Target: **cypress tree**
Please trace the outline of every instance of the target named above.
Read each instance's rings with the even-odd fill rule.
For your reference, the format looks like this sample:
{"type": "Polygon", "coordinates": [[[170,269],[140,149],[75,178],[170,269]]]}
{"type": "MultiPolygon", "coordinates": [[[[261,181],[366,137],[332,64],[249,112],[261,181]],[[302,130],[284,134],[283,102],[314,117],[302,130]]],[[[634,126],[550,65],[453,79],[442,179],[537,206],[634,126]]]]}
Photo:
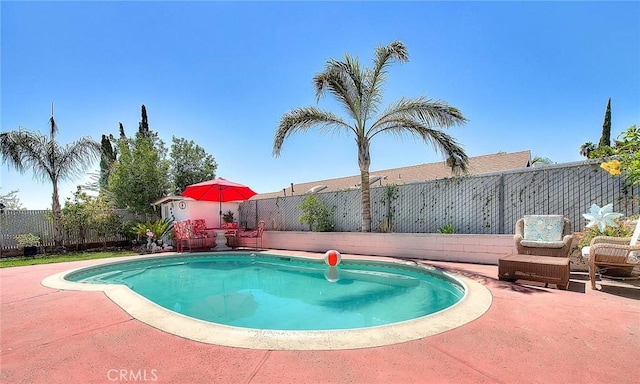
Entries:
{"type": "Polygon", "coordinates": [[[602,135],[599,142],[599,147],[607,146],[611,146],[610,136],[611,132],[611,98],[609,98],[608,101],[605,114],[602,130],[602,135]]]}
{"type": "Polygon", "coordinates": [[[106,135],[103,134],[101,141],[101,150],[102,154],[100,162],[100,176],[99,183],[100,189],[106,189],[108,185],[108,181],[111,167],[116,158],[115,153],[111,144],[110,138],[106,135]]]}
{"type": "Polygon", "coordinates": [[[124,130],[123,124],[120,121],[119,125],[119,129],[120,139],[126,139],[126,136],[124,130]]]}
{"type": "Polygon", "coordinates": [[[140,123],[139,124],[139,132],[143,137],[147,137],[147,139],[150,135],[146,108],[144,104],[141,107],[141,115],[142,119],[140,123]]]}

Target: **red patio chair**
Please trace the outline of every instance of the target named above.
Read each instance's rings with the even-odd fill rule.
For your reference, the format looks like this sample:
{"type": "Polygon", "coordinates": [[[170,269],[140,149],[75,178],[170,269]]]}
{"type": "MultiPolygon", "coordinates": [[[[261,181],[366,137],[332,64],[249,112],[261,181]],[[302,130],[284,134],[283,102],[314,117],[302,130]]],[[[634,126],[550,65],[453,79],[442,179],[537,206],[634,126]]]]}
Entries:
{"type": "Polygon", "coordinates": [[[177,252],[182,252],[184,248],[183,245],[184,242],[187,241],[187,234],[186,223],[183,221],[174,221],[173,226],[175,243],[177,252]]]}
{"type": "Polygon", "coordinates": [[[227,245],[233,248],[237,247],[237,238],[236,238],[238,230],[238,223],[236,222],[224,222],[221,228],[224,229],[230,229],[224,233],[227,240],[227,245]]]}
{"type": "Polygon", "coordinates": [[[190,252],[195,248],[211,248],[215,246],[215,237],[210,236],[204,229],[205,225],[203,219],[197,219],[192,222],[188,219],[181,221],[176,221],[173,226],[176,244],[176,250],[179,252],[183,252],[185,242],[188,247],[190,252]]]}
{"type": "Polygon", "coordinates": [[[265,222],[264,220],[260,220],[256,229],[250,230],[239,230],[237,236],[239,246],[247,246],[247,244],[253,244],[255,249],[262,248],[262,235],[264,230],[265,222]]]}
{"type": "Polygon", "coordinates": [[[187,229],[189,234],[188,239],[189,247],[191,251],[192,245],[190,244],[194,243],[197,248],[211,248],[216,246],[215,238],[216,237],[206,230],[206,223],[204,219],[195,219],[188,224],[187,225],[187,229]]]}

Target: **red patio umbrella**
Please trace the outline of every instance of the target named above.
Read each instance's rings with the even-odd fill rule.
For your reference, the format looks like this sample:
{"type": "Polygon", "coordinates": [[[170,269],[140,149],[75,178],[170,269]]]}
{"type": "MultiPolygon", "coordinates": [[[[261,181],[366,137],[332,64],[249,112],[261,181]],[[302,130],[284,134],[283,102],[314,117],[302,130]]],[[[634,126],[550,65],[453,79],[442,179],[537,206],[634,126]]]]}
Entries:
{"type": "Polygon", "coordinates": [[[187,186],[181,195],[186,197],[190,197],[196,200],[207,201],[216,201],[220,202],[220,219],[222,216],[222,202],[239,201],[246,200],[257,194],[247,186],[227,180],[223,178],[214,179],[187,186]]]}

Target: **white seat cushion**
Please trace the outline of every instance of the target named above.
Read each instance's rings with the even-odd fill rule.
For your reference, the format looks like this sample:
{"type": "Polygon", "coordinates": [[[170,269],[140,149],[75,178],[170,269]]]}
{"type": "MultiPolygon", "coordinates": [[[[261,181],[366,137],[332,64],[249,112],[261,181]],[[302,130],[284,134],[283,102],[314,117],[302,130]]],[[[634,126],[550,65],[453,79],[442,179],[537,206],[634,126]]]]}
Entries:
{"type": "Polygon", "coordinates": [[[638,225],[638,222],[640,221],[636,221],[636,225],[632,236],[630,241],[630,245],[633,246],[634,246],[637,244],[640,237],[640,225],[638,225]]]}
{"type": "MultiPolygon", "coordinates": [[[[636,222],[636,226],[633,234],[630,241],[630,246],[634,246],[638,245],[638,241],[640,237],[640,220],[636,222]]],[[[630,263],[640,263],[640,256],[637,251],[632,251],[628,254],[627,258],[627,262],[630,263]]]]}
{"type": "Polygon", "coordinates": [[[550,248],[561,248],[564,246],[564,242],[560,241],[541,241],[527,240],[523,240],[519,243],[523,246],[528,247],[550,248]]]}

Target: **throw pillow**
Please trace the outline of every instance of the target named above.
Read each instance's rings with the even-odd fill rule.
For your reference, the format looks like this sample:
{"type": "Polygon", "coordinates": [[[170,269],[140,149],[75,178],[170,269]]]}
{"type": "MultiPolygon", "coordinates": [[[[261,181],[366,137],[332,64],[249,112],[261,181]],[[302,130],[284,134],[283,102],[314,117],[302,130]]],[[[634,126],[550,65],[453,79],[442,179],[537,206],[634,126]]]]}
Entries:
{"type": "Polygon", "coordinates": [[[524,215],[524,239],[534,241],[547,241],[549,242],[562,240],[562,236],[564,224],[564,219],[562,215],[524,215]]]}

